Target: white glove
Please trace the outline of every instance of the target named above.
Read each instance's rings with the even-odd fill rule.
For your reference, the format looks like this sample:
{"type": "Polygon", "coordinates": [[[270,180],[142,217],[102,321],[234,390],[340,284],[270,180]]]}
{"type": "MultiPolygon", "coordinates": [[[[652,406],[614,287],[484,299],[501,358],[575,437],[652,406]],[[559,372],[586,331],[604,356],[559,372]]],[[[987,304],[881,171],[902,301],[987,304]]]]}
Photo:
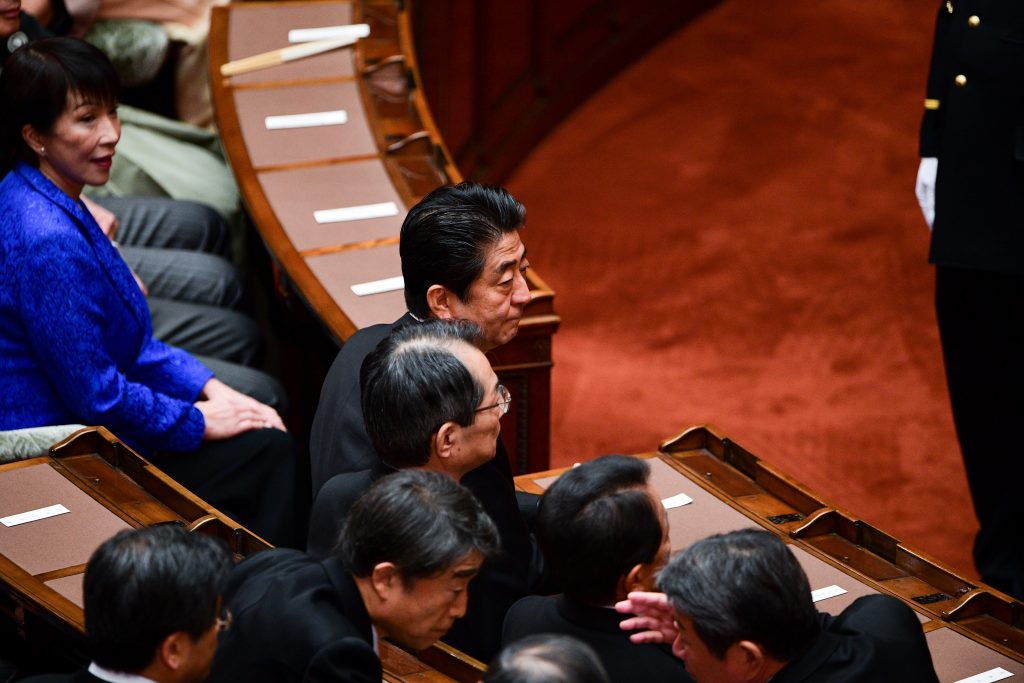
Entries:
{"type": "Polygon", "coordinates": [[[922,157],[916,180],[915,193],[929,229],[931,229],[934,221],[935,213],[935,191],[938,161],[937,157],[922,157]]]}

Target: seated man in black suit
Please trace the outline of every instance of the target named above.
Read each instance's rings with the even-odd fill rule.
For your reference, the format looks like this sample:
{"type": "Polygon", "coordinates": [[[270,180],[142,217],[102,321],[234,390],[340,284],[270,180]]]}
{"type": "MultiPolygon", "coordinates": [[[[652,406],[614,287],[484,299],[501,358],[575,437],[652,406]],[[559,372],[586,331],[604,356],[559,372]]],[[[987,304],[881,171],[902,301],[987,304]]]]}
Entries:
{"type": "MultiPolygon", "coordinates": [[[[359,373],[363,360],[396,325],[412,324],[432,318],[470,320],[482,329],[478,346],[484,353],[514,339],[523,313],[532,296],[523,274],[530,266],[518,231],[525,225],[526,209],[503,189],[467,182],[434,190],[409,211],[401,228],[400,251],[405,300],[409,311],[393,324],[380,324],[361,329],[346,341],[326,376],[311,431],[310,452],[314,496],[334,474],[364,470],[375,466],[378,459],[364,425],[360,396],[359,373]]],[[[476,477],[482,485],[494,487],[506,480],[509,493],[513,491],[509,466],[505,457],[497,459],[476,477]],[[496,467],[506,475],[494,483],[483,477],[496,467]]],[[[477,484],[471,477],[464,483],[473,491],[477,484]]]]}
{"type": "Polygon", "coordinates": [[[609,679],[598,657],[590,646],[571,636],[550,634],[528,636],[504,648],[489,666],[482,683],[609,683],[609,679]]]}
{"type": "Polygon", "coordinates": [[[230,614],[221,610],[221,592],[231,568],[231,557],[221,542],[199,533],[190,533],[176,525],[162,524],[123,531],[102,544],[89,559],[84,580],[84,603],[87,643],[93,661],[87,669],[71,675],[38,676],[25,680],[34,683],[120,683],[129,680],[163,683],[199,683],[207,678],[217,644],[217,632],[230,626],[230,614]]]}
{"type": "MultiPolygon", "coordinates": [[[[361,372],[362,400],[367,430],[380,459],[373,469],[336,475],[318,493],[311,518],[309,552],[316,557],[327,557],[338,540],[338,534],[354,501],[372,482],[394,470],[419,469],[441,472],[456,481],[494,458],[501,419],[511,399],[482,352],[475,345],[480,329],[471,322],[433,319],[417,324],[397,327],[366,359],[361,372]]],[[[479,578],[471,585],[468,612],[445,638],[445,642],[481,659],[497,650],[502,620],[508,607],[524,594],[517,565],[505,554],[486,562],[479,578]]],[[[518,527],[508,528],[509,523],[522,524],[516,515],[491,515],[504,542],[506,534],[515,534],[518,527]]],[[[480,500],[486,511],[488,501],[480,500]]]]}
{"type": "Polygon", "coordinates": [[[295,550],[276,549],[260,552],[243,561],[233,572],[225,592],[225,603],[234,615],[233,627],[222,636],[210,681],[252,683],[382,681],[382,671],[376,645],[379,638],[389,638],[413,649],[425,649],[446,633],[466,609],[468,584],[476,575],[484,559],[497,551],[497,530],[472,495],[451,478],[437,473],[411,470],[394,473],[376,482],[352,507],[334,555],[323,562],[295,550]]]}
{"type": "Polygon", "coordinates": [[[621,616],[610,607],[633,591],[649,591],[654,587],[656,575],[669,555],[668,525],[665,510],[649,483],[649,466],[643,460],[613,455],[587,462],[564,473],[545,493],[540,504],[537,533],[548,571],[564,589],[562,596],[527,596],[511,607],[504,621],[503,644],[507,645],[534,633],[557,633],[575,636],[595,649],[613,683],[646,680],[688,681],[683,665],[664,644],[634,645],[619,627],[621,616]]]}
{"type": "Polygon", "coordinates": [[[920,623],[911,609],[893,597],[878,595],[861,597],[836,617],[815,611],[808,580],[795,557],[778,537],[768,531],[749,529],[713,536],[698,542],[674,557],[661,573],[658,582],[663,593],[633,593],[615,608],[640,615],[622,621],[623,629],[649,629],[631,636],[634,642],[673,642],[673,652],[685,662],[686,668],[698,683],[722,682],[771,683],[938,683],[920,623]]]}

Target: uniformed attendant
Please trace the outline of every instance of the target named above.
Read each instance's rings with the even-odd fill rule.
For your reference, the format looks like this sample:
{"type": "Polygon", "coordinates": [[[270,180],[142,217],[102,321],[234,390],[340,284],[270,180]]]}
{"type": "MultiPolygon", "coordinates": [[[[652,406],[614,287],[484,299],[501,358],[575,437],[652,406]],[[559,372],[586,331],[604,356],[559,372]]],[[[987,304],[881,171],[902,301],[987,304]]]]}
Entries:
{"type": "Polygon", "coordinates": [[[1024,509],[1015,498],[1024,481],[1024,459],[1017,437],[1018,421],[1024,410],[1024,335],[1017,319],[1024,305],[1024,32],[1024,4],[1015,0],[942,0],[939,9],[920,140],[921,165],[917,190],[926,218],[933,227],[930,261],[936,265],[936,308],[954,419],[980,529],[974,545],[974,559],[985,583],[1024,598],[1024,545],[1019,542],[1020,529],[1024,527],[1024,509]]]}

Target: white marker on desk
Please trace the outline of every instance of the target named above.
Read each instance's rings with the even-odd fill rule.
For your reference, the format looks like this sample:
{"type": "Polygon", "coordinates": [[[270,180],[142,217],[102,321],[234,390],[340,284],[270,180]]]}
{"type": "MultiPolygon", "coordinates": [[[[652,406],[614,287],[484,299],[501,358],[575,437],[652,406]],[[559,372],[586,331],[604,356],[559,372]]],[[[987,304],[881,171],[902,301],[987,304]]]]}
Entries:
{"type": "Polygon", "coordinates": [[[265,125],[268,130],[292,129],[345,124],[348,119],[346,110],[334,110],[329,111],[287,115],[274,115],[265,117],[265,125]]]}
{"type": "Polygon", "coordinates": [[[662,502],[663,507],[667,510],[693,503],[692,499],[684,493],[680,493],[673,496],[663,499],[662,502]]]}
{"type": "Polygon", "coordinates": [[[362,24],[342,25],[288,30],[288,39],[289,43],[300,43],[328,39],[355,38],[364,38],[369,36],[370,28],[368,24],[362,24]]]}
{"type": "Polygon", "coordinates": [[[365,296],[399,290],[404,288],[404,280],[403,275],[389,278],[373,281],[351,285],[351,290],[358,296],[365,296]]]}
{"type": "Polygon", "coordinates": [[[817,602],[847,593],[848,591],[836,585],[832,585],[812,591],[812,602],[817,602]]]}
{"type": "Polygon", "coordinates": [[[10,527],[52,517],[70,512],[71,511],[61,504],[58,504],[32,510],[1,518],[0,521],[4,526],[10,527]]]}
{"type": "Polygon", "coordinates": [[[319,224],[351,221],[394,216],[398,215],[398,206],[393,202],[385,202],[381,203],[362,205],[314,211],[314,219],[319,224]]]}
{"type": "Polygon", "coordinates": [[[989,683],[1005,679],[1015,674],[998,667],[955,682],[956,683],[989,683]]]}

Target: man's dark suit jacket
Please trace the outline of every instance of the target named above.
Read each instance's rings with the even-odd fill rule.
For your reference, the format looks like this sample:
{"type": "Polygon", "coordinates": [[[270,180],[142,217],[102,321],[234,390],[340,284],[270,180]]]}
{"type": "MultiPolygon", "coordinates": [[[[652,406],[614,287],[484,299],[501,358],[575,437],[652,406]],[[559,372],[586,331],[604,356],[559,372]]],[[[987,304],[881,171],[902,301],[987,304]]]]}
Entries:
{"type": "MultiPolygon", "coordinates": [[[[484,662],[489,661],[500,649],[501,627],[507,609],[526,593],[527,588],[522,569],[504,547],[504,540],[517,532],[514,527],[510,532],[505,525],[516,520],[515,498],[493,496],[483,501],[485,510],[493,517],[503,542],[502,555],[485,562],[480,572],[469,585],[467,611],[442,640],[446,643],[484,662]],[[504,510],[499,503],[504,500],[504,510]]],[[[349,511],[357,498],[377,479],[393,471],[379,462],[377,467],[358,472],[339,474],[329,480],[321,489],[314,504],[310,523],[308,552],[315,557],[323,558],[330,555],[349,511]]]]}
{"type": "MultiPolygon", "coordinates": [[[[341,349],[325,379],[311,433],[311,463],[316,501],[309,531],[310,551],[324,557],[336,539],[344,520],[334,515],[348,511],[358,494],[382,472],[379,458],[366,431],[362,413],[359,374],[364,358],[398,325],[417,323],[408,313],[393,324],[376,325],[362,329],[350,338],[341,349]],[[318,493],[331,477],[342,473],[357,474],[332,484],[333,491],[324,497],[318,493]]],[[[495,458],[464,476],[461,483],[472,492],[495,523],[501,538],[502,556],[486,563],[481,573],[469,586],[470,605],[466,617],[459,620],[444,641],[483,661],[489,661],[499,650],[501,624],[506,610],[518,599],[528,594],[538,571],[535,545],[520,511],[507,454],[499,437],[495,458]]]]}
{"type": "Polygon", "coordinates": [[[372,624],[354,581],[335,558],[321,561],[295,550],[273,549],[249,557],[233,570],[224,594],[224,603],[234,616],[231,628],[221,634],[209,683],[276,683],[334,681],[378,683],[382,680],[381,664],[373,648],[372,624]]]}
{"type": "Polygon", "coordinates": [[[687,683],[692,681],[681,660],[675,657],[668,645],[654,644],[634,644],[629,641],[630,632],[620,630],[619,623],[626,617],[610,608],[584,606],[561,595],[548,597],[532,596],[524,598],[513,605],[505,618],[502,641],[503,646],[530,635],[548,633],[569,635],[579,639],[592,647],[602,662],[612,683],[632,683],[636,681],[670,681],[674,683],[687,683]]]}
{"type": "Polygon", "coordinates": [[[85,669],[83,669],[71,674],[48,674],[29,677],[21,680],[19,683],[107,683],[104,681],[94,676],[85,669]]]}
{"type": "Polygon", "coordinates": [[[838,616],[820,615],[822,630],[808,652],[790,663],[772,678],[772,683],[901,683],[938,683],[921,625],[911,609],[896,599],[888,596],[876,595],[859,598],[838,616]]]}
{"type": "Polygon", "coordinates": [[[324,381],[310,436],[310,455],[313,491],[314,497],[322,486],[333,476],[340,473],[361,471],[374,467],[379,460],[365,427],[361,405],[360,372],[363,361],[396,326],[417,323],[407,312],[393,324],[380,324],[361,329],[346,341],[337,355],[324,381]]]}

